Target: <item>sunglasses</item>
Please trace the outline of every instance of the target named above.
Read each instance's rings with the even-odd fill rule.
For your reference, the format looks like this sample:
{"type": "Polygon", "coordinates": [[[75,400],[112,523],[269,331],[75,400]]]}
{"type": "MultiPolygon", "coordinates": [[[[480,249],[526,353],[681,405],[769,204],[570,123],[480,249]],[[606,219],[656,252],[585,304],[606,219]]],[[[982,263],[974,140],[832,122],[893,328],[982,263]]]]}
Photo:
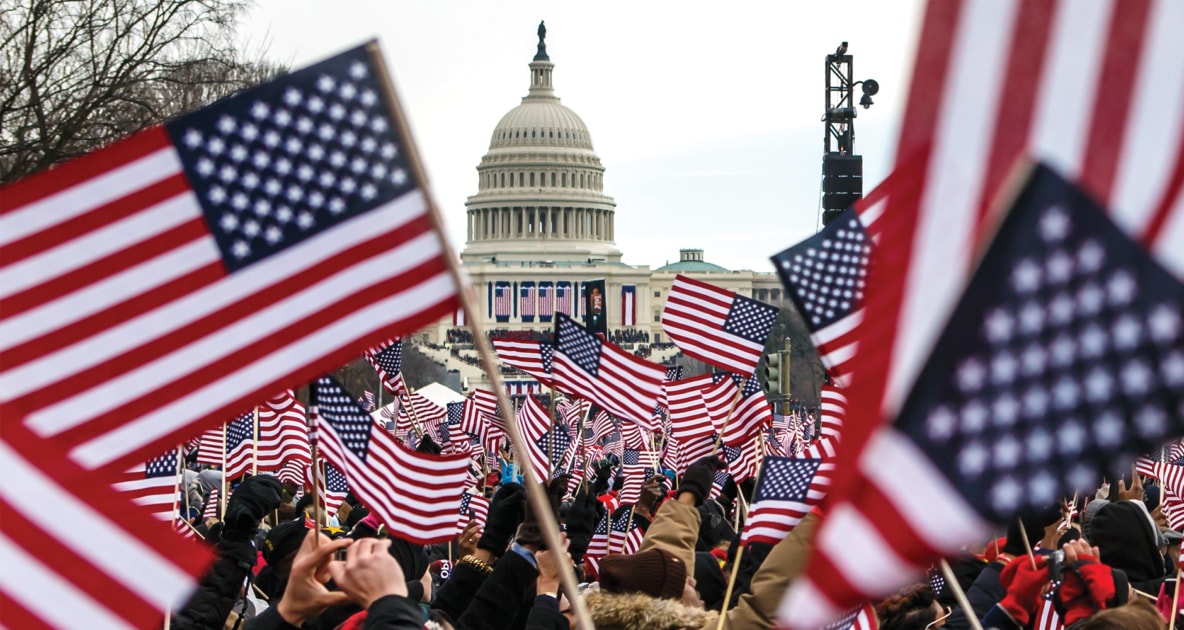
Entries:
{"type": "Polygon", "coordinates": [[[937,624],[943,623],[952,613],[951,607],[947,606],[944,609],[944,614],[933,621],[926,625],[924,630],[929,630],[938,626],[937,624]]]}

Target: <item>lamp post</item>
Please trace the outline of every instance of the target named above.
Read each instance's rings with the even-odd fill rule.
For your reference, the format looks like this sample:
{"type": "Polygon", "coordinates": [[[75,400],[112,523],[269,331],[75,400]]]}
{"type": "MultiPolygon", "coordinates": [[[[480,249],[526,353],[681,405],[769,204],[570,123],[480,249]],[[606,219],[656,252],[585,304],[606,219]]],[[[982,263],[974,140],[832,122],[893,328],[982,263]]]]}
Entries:
{"type": "Polygon", "coordinates": [[[824,139],[823,170],[822,224],[827,225],[862,196],[862,157],[853,152],[854,132],[854,122],[858,113],[851,95],[856,85],[862,85],[862,95],[859,105],[866,109],[874,103],[872,97],[879,92],[879,84],[873,79],[853,81],[853,56],[847,53],[848,43],[843,41],[835,52],[826,56],[825,65],[825,107],[822,119],[825,128],[824,139]]]}

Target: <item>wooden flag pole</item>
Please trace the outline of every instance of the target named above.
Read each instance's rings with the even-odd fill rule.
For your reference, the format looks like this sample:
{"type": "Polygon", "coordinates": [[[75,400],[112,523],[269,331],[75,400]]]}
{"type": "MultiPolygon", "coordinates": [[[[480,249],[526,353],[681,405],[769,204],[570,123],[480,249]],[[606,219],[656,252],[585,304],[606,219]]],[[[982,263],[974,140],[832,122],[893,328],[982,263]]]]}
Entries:
{"type": "Polygon", "coordinates": [[[966,595],[946,559],[942,558],[940,561],[941,570],[945,578],[946,583],[951,589],[971,626],[975,630],[983,630],[978,618],[970,604],[966,595]]]}
{"type": "Polygon", "coordinates": [[[1179,587],[1182,575],[1184,572],[1184,566],[1177,562],[1177,572],[1176,581],[1173,589],[1173,593],[1170,620],[1169,623],[1169,630],[1175,630],[1178,610],[1179,594],[1179,587]]]}
{"type": "Polygon", "coordinates": [[[1021,538],[1023,542],[1033,570],[1038,570],[1034,556],[1033,550],[1031,546],[1025,529],[1022,520],[1019,523],[1019,529],[1021,534],[1021,538]]]}
{"type": "Polygon", "coordinates": [[[226,444],[227,440],[227,424],[222,424],[221,463],[221,479],[219,503],[219,520],[224,519],[227,500],[228,483],[227,474],[226,444]]]}
{"type": "MultiPolygon", "coordinates": [[[[483,367],[499,401],[499,406],[505,418],[514,419],[513,408],[499,371],[496,356],[482,326],[474,295],[466,274],[460,267],[459,260],[445,234],[443,219],[427,187],[427,177],[393,86],[384,60],[376,43],[370,43],[367,48],[375,68],[399,135],[403,138],[406,159],[413,176],[423,187],[423,194],[443,258],[447,265],[483,367]]],[[[528,499],[549,549],[563,549],[557,517],[552,511],[545,490],[534,477],[533,470],[529,466],[522,468],[528,499]]],[[[578,627],[590,630],[595,628],[591,615],[583,598],[579,596],[578,583],[570,563],[560,563],[562,584],[573,607],[578,627]]],[[[514,421],[508,421],[506,428],[519,461],[529,461],[524,440],[514,421]]]]}
{"type": "Polygon", "coordinates": [[[180,518],[179,508],[180,506],[180,493],[182,489],[184,473],[183,458],[183,446],[179,445],[177,448],[177,456],[172,512],[175,518],[180,518]]]}
{"type": "Polygon", "coordinates": [[[258,455],[259,433],[259,409],[257,405],[254,407],[253,418],[253,433],[252,456],[252,476],[258,476],[258,455]]]}
{"type": "MultiPolygon", "coordinates": [[[[425,434],[414,407],[414,404],[410,397],[413,391],[408,384],[406,394],[400,397],[400,404],[409,409],[409,415],[412,420],[412,427],[421,440],[425,434]]],[[[396,432],[398,429],[397,423],[398,420],[396,413],[396,432]]]]}
{"type": "MultiPolygon", "coordinates": [[[[316,529],[320,529],[320,494],[319,490],[320,478],[320,464],[318,456],[318,441],[316,426],[319,411],[318,402],[318,388],[315,378],[309,385],[309,402],[307,419],[310,450],[310,456],[311,492],[313,493],[314,525],[316,529]]],[[[315,550],[319,545],[319,533],[313,536],[313,546],[315,550]]],[[[303,515],[297,515],[299,519],[303,515]]]]}
{"type": "Polygon", "coordinates": [[[740,564],[744,550],[744,545],[738,545],[736,555],[732,567],[717,623],[716,630],[721,630],[724,626],[729,605],[739,571],[740,564]]]}

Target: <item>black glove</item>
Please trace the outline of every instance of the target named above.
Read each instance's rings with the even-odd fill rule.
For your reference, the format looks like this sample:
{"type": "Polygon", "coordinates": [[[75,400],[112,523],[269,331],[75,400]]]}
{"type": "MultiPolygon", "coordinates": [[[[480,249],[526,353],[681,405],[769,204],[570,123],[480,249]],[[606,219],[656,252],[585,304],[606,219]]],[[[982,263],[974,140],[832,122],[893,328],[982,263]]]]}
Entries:
{"type": "Polygon", "coordinates": [[[487,516],[485,529],[477,545],[479,549],[487,550],[498,556],[504,553],[519,524],[524,520],[526,507],[526,493],[524,488],[516,483],[507,483],[502,485],[491,501],[487,516]]]}
{"type": "Polygon", "coordinates": [[[656,512],[658,505],[664,494],[664,487],[663,482],[666,478],[661,475],[655,475],[648,479],[644,483],[640,493],[640,497],[636,505],[637,512],[651,519],[656,512]]]}
{"type": "Polygon", "coordinates": [[[587,486],[583,486],[577,494],[567,512],[566,525],[566,531],[570,545],[568,551],[572,558],[577,564],[581,562],[593,536],[596,526],[606,511],[604,504],[597,499],[597,495],[591,491],[587,486]]]}
{"type": "MultiPolygon", "coordinates": [[[[545,539],[542,534],[540,525],[532,506],[528,502],[525,519],[519,528],[516,540],[518,544],[538,550],[544,550],[548,548],[545,539]]],[[[565,474],[551,480],[546,488],[546,492],[551,512],[558,521],[559,506],[571,476],[565,474]]]]}
{"type": "Polygon", "coordinates": [[[225,525],[221,535],[228,540],[240,541],[249,539],[257,529],[262,518],[267,514],[278,508],[281,502],[282,485],[278,479],[269,475],[258,475],[245,479],[228,499],[224,521],[225,525]]]}
{"type": "Polygon", "coordinates": [[[432,454],[440,454],[443,450],[426,432],[422,437],[416,449],[416,452],[432,454]]]}
{"type": "Polygon", "coordinates": [[[695,506],[701,505],[708,495],[711,489],[716,471],[725,469],[727,464],[715,456],[707,456],[690,465],[684,473],[679,487],[680,493],[685,492],[691,493],[695,498],[695,506]]]}
{"type": "Polygon", "coordinates": [[[611,461],[607,459],[603,459],[595,463],[594,467],[595,473],[595,479],[592,485],[592,492],[593,496],[598,496],[603,494],[608,491],[609,485],[609,479],[612,473],[613,467],[611,461]]]}

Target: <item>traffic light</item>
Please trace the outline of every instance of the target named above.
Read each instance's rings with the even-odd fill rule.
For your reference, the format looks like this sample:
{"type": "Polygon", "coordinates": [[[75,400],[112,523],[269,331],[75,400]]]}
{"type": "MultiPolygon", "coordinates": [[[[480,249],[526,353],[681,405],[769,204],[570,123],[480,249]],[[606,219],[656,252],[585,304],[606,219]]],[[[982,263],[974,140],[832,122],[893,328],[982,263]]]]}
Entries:
{"type": "Polygon", "coordinates": [[[782,390],[782,382],[783,376],[782,357],[782,353],[778,352],[772,352],[765,355],[765,389],[767,393],[772,396],[779,396],[782,390]]]}

